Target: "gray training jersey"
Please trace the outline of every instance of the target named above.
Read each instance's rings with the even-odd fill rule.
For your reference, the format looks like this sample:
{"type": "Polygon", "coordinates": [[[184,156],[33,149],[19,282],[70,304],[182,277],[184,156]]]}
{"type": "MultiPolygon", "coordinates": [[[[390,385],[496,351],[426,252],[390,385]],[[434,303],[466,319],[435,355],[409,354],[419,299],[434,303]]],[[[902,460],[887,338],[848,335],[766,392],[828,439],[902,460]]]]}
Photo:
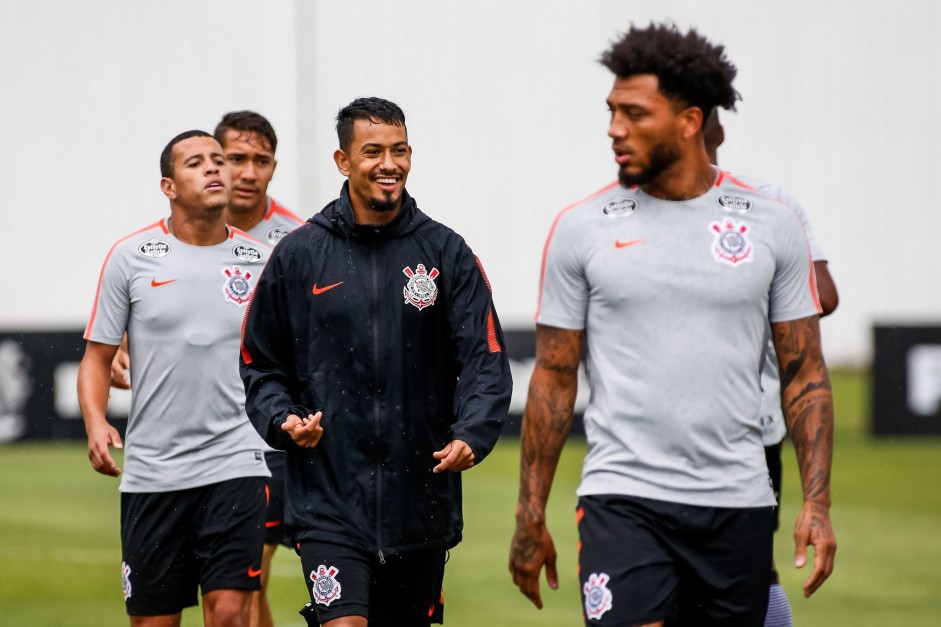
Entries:
{"type": "Polygon", "coordinates": [[[132,398],[125,440],[124,464],[120,488],[122,492],[161,492],[191,488],[241,477],[270,476],[262,456],[265,445],[250,423],[244,409],[244,392],[237,368],[242,318],[254,283],[268,259],[269,247],[232,227],[225,242],[211,246],[195,246],[178,241],[170,232],[164,219],[119,241],[112,247],[102,269],[94,308],[84,339],[111,345],[120,344],[126,328],[131,360],[132,398]]]}
{"type": "Polygon", "coordinates": [[[305,222],[302,218],[282,206],[272,198],[268,196],[266,213],[260,222],[247,231],[249,235],[273,247],[288,233],[305,222]]]}
{"type": "Polygon", "coordinates": [[[761,366],[768,340],[768,322],[789,321],[820,313],[807,241],[796,214],[789,208],[720,172],[714,185],[706,194],[688,201],[664,201],[614,183],[560,213],[546,246],[537,322],[542,325],[586,332],[586,362],[591,389],[585,419],[588,448],[578,495],[622,494],[700,506],[753,507],[774,505],[762,443],[759,418],[761,366]]]}
{"type": "MultiPolygon", "coordinates": [[[[779,370],[773,343],[769,340],[761,376],[762,397],[759,418],[761,423],[763,443],[766,447],[781,443],[787,432],[782,409],[779,370]]],[[[751,177],[736,175],[738,180],[764,194],[778,200],[792,209],[800,220],[808,240],[812,262],[827,261],[827,256],[814,235],[804,209],[790,193],[779,185],[751,177]]]]}

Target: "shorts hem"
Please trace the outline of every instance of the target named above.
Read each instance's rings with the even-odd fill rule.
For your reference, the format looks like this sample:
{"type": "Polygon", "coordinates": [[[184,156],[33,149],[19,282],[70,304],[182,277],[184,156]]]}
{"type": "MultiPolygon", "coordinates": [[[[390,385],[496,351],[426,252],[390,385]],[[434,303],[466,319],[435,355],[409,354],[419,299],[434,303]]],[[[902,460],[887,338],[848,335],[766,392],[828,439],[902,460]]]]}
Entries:
{"type": "Polygon", "coordinates": [[[369,616],[368,607],[359,604],[351,605],[330,609],[332,608],[314,605],[314,611],[317,617],[320,622],[325,622],[339,618],[349,616],[361,616],[369,620],[369,616]],[[323,607],[323,609],[318,608],[323,607]]]}
{"type": "Polygon", "coordinates": [[[215,581],[211,583],[201,584],[200,589],[202,595],[219,590],[233,590],[254,592],[255,591],[261,590],[261,584],[260,577],[254,579],[250,582],[246,582],[244,579],[236,581],[230,580],[215,581]]]}
{"type": "Polygon", "coordinates": [[[145,617],[157,616],[174,615],[182,613],[186,608],[198,606],[198,601],[190,603],[178,604],[172,607],[142,610],[125,607],[127,616],[147,616],[145,617]]]}

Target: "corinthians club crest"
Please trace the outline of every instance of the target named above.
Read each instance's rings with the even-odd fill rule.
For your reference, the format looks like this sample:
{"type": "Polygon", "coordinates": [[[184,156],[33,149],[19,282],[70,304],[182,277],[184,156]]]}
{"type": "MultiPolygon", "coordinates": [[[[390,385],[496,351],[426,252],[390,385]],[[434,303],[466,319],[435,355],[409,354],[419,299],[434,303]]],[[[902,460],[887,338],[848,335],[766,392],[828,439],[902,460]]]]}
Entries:
{"type": "Polygon", "coordinates": [[[591,573],[583,587],[583,595],[584,599],[585,613],[588,619],[600,620],[603,615],[613,607],[613,595],[610,589],[606,585],[610,578],[608,574],[604,573],[591,573]]]}
{"type": "Polygon", "coordinates": [[[403,290],[405,303],[410,304],[421,310],[434,304],[437,297],[437,287],[434,280],[440,273],[435,267],[429,273],[424,265],[419,263],[414,271],[409,267],[403,268],[403,273],[408,277],[408,281],[403,290]]]}
{"type": "Polygon", "coordinates": [[[227,267],[223,268],[222,273],[226,278],[223,288],[223,292],[225,299],[243,307],[249,301],[252,289],[249,279],[253,276],[250,272],[244,271],[238,266],[233,266],[231,269],[227,267]]]}
{"type": "Polygon", "coordinates": [[[328,567],[322,564],[320,564],[316,571],[312,571],[309,576],[312,583],[311,589],[312,597],[317,604],[328,606],[334,601],[341,597],[341,586],[336,577],[339,571],[336,567],[332,566],[328,567]]]}
{"type": "Polygon", "coordinates": [[[753,247],[746,234],[750,228],[743,222],[738,224],[732,218],[726,218],[720,222],[712,222],[709,227],[716,235],[712,245],[712,251],[717,261],[727,263],[734,266],[740,263],[753,261],[753,247]]]}

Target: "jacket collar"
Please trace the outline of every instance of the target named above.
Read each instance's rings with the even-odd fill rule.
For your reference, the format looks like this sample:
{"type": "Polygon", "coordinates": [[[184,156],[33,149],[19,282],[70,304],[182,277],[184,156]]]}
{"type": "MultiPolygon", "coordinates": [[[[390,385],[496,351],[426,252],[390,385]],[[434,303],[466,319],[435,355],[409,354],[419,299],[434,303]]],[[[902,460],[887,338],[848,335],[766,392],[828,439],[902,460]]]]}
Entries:
{"type": "Polygon", "coordinates": [[[355,223],[349,195],[348,182],[344,182],[339,197],[326,205],[322,211],[311,218],[312,222],[337,232],[349,238],[393,238],[400,237],[412,231],[420,224],[430,219],[419,210],[415,201],[407,192],[403,190],[403,202],[401,211],[390,223],[383,225],[363,225],[355,223]]]}

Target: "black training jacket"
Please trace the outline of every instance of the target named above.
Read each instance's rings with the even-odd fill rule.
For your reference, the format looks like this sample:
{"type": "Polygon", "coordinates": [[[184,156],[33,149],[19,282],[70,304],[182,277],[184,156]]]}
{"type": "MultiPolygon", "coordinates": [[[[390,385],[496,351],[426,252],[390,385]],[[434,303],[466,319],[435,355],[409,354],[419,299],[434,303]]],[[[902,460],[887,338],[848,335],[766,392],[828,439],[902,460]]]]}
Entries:
{"type": "Polygon", "coordinates": [[[244,323],[240,370],[246,391],[246,411],[258,431],[271,446],[287,451],[285,527],[295,540],[316,540],[350,545],[379,555],[454,546],[462,539],[461,473],[431,473],[438,461],[431,456],[454,438],[469,443],[479,464],[496,443],[509,407],[512,383],[502,332],[492,302],[490,287],[480,262],[458,234],[422,213],[406,192],[401,213],[388,226],[355,225],[345,183],[340,197],[280,241],[259,278],[244,323]],[[304,416],[322,409],[324,434],[316,448],[298,448],[280,429],[289,412],[304,416]]]}

